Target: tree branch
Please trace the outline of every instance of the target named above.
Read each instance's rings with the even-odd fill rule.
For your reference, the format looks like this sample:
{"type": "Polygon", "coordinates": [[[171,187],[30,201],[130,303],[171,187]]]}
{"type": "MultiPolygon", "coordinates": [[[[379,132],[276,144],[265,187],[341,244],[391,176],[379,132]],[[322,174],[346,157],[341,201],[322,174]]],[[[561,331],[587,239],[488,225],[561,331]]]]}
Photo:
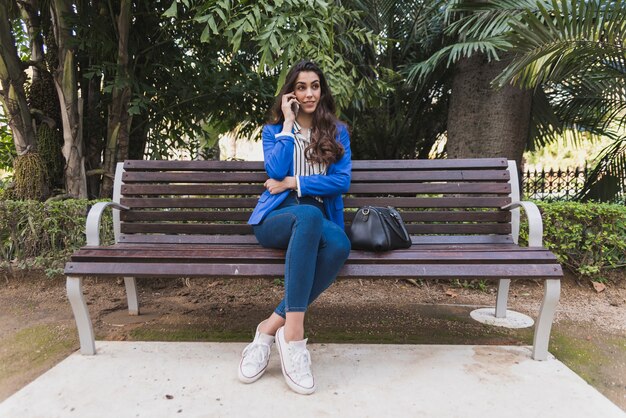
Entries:
{"type": "Polygon", "coordinates": [[[27,61],[23,61],[23,69],[26,69],[32,66],[42,71],[47,71],[47,67],[43,61],[36,61],[31,60],[27,61]]]}

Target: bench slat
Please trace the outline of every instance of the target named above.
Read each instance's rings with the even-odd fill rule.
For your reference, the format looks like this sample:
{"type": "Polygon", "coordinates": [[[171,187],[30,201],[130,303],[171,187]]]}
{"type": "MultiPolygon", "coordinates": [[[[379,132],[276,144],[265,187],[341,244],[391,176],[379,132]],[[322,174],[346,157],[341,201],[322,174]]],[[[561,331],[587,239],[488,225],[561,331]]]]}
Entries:
{"type": "MultiPolygon", "coordinates": [[[[168,235],[146,234],[121,234],[120,238],[120,242],[129,243],[162,243],[177,244],[175,243],[196,244],[258,244],[255,235],[168,235]]],[[[416,245],[459,245],[464,247],[465,245],[506,244],[508,245],[513,244],[512,236],[508,235],[426,235],[422,236],[411,236],[412,243],[416,245]]]]}
{"type": "Polygon", "coordinates": [[[168,235],[146,234],[126,234],[122,233],[120,236],[120,242],[125,243],[155,243],[178,244],[215,244],[219,243],[226,244],[259,244],[256,238],[253,234],[243,235],[168,235]]]}
{"type": "MultiPolygon", "coordinates": [[[[477,158],[479,159],[427,160],[423,159],[417,160],[352,160],[352,171],[377,169],[382,170],[402,170],[463,169],[508,168],[508,160],[501,158],[477,158]]],[[[146,171],[177,170],[186,171],[207,171],[240,170],[260,171],[265,169],[262,161],[193,161],[141,160],[126,160],[123,167],[127,171],[139,170],[146,171]]]]}
{"type": "Polygon", "coordinates": [[[391,197],[344,197],[344,206],[347,208],[357,208],[368,205],[373,206],[393,206],[397,208],[495,208],[499,208],[509,204],[511,199],[508,197],[451,197],[439,198],[431,197],[427,198],[391,197]]]}
{"type": "MultiPolygon", "coordinates": [[[[506,183],[450,183],[401,183],[395,184],[361,183],[352,184],[348,192],[354,194],[378,194],[385,193],[404,194],[437,193],[470,194],[509,194],[511,190],[510,184],[506,183]]],[[[123,185],[121,191],[124,196],[143,195],[235,195],[239,194],[248,195],[259,195],[266,190],[262,185],[230,184],[219,185],[213,184],[191,185],[184,185],[138,184],[123,185]]]]}
{"type": "MultiPolygon", "coordinates": [[[[124,233],[155,233],[178,234],[253,234],[252,226],[245,224],[217,224],[195,223],[131,223],[121,222],[121,231],[124,233]]],[[[406,224],[407,231],[411,234],[485,234],[489,233],[504,234],[508,234],[512,231],[510,224],[406,224]]]]}
{"type": "MultiPolygon", "coordinates": [[[[176,251],[183,249],[206,251],[211,251],[217,249],[228,249],[246,252],[260,249],[270,251],[283,251],[263,248],[256,241],[248,243],[195,243],[191,242],[185,243],[141,243],[137,242],[133,243],[127,243],[123,242],[104,247],[99,247],[85,246],[76,251],[91,250],[105,251],[112,250],[136,250],[141,251],[145,250],[176,251]]],[[[455,252],[462,251],[466,253],[475,252],[526,252],[549,251],[545,248],[541,247],[521,247],[515,244],[416,244],[408,249],[396,250],[403,252],[407,251],[412,252],[433,251],[442,252],[455,252]]],[[[368,254],[375,254],[377,253],[363,252],[368,254]]],[[[362,251],[353,250],[352,252],[362,252],[362,251]]],[[[233,236],[228,236],[228,238],[233,238],[233,236]]]]}
{"type": "MultiPolygon", "coordinates": [[[[339,277],[359,277],[368,278],[391,277],[436,278],[438,279],[469,278],[500,279],[504,277],[513,279],[518,278],[539,278],[544,279],[552,277],[559,278],[563,275],[560,265],[556,264],[450,264],[446,265],[436,264],[425,264],[417,266],[406,264],[346,264],[339,273],[339,277]]],[[[186,277],[190,276],[201,277],[219,276],[246,277],[279,277],[284,275],[284,264],[248,264],[244,263],[232,264],[214,264],[192,263],[181,264],[157,263],[80,263],[70,262],[66,264],[65,274],[69,276],[97,275],[102,276],[165,277],[186,277]]]]}
{"type": "Polygon", "coordinates": [[[510,180],[509,172],[505,170],[444,170],[412,171],[353,171],[351,179],[352,183],[365,182],[399,182],[422,181],[452,181],[456,182],[463,181],[477,181],[506,182],[510,180]]]}
{"type": "Polygon", "coordinates": [[[182,171],[244,171],[264,171],[264,165],[262,161],[228,161],[208,160],[204,161],[168,160],[126,160],[123,167],[125,171],[137,171],[135,170],[148,171],[177,170],[182,171]]]}
{"type": "Polygon", "coordinates": [[[352,160],[352,171],[367,170],[419,170],[450,169],[456,170],[465,169],[480,169],[493,168],[508,169],[508,160],[501,158],[478,158],[476,159],[444,159],[428,160],[424,159],[410,160],[352,160]]]}
{"type": "Polygon", "coordinates": [[[131,198],[121,197],[120,203],[131,208],[200,208],[204,209],[217,208],[254,208],[258,201],[258,197],[252,198],[173,198],[131,198]]]}
{"type": "MultiPolygon", "coordinates": [[[[509,171],[504,170],[434,170],[430,171],[357,171],[352,173],[352,183],[365,182],[399,182],[422,181],[478,181],[505,182],[510,179],[509,171]]],[[[133,171],[124,173],[122,179],[125,184],[136,183],[228,183],[232,182],[253,183],[263,183],[269,178],[265,172],[225,172],[221,171],[211,172],[186,172],[133,171]]]]}
{"type": "MultiPolygon", "coordinates": [[[[343,202],[346,208],[357,208],[368,205],[377,206],[393,206],[398,208],[499,208],[512,202],[508,197],[478,197],[418,198],[400,197],[396,198],[390,197],[377,198],[373,197],[346,197],[343,202]]],[[[130,198],[122,197],[119,203],[132,208],[203,208],[207,209],[214,208],[254,208],[259,198],[139,198],[130,198]]]]}
{"type": "Polygon", "coordinates": [[[230,234],[234,235],[247,234],[253,234],[252,226],[245,224],[203,224],[199,223],[195,224],[171,223],[129,223],[121,222],[121,233],[154,233],[177,234],[230,234]]]}
{"type": "Polygon", "coordinates": [[[231,182],[254,183],[263,183],[269,178],[265,172],[225,172],[221,171],[209,172],[169,172],[132,171],[124,173],[122,179],[125,184],[138,183],[227,183],[231,182]]]}
{"type": "Polygon", "coordinates": [[[387,183],[383,184],[373,183],[352,183],[348,192],[350,194],[385,194],[389,193],[400,194],[413,194],[428,193],[437,194],[441,193],[462,194],[504,194],[508,195],[511,191],[510,183],[473,183],[449,182],[447,183],[403,183],[391,184],[387,183]]]}
{"type": "MultiPolygon", "coordinates": [[[[199,210],[191,211],[156,211],[150,210],[142,211],[135,210],[131,211],[121,211],[121,221],[144,221],[148,222],[165,221],[247,221],[251,215],[252,211],[203,211],[199,210]]],[[[405,222],[510,222],[510,211],[400,211],[402,217],[405,222]]],[[[354,217],[356,212],[347,212],[343,214],[346,221],[351,221],[354,217]]]]}
{"type": "MultiPolygon", "coordinates": [[[[216,262],[217,263],[232,262],[239,260],[246,262],[284,263],[285,251],[258,247],[246,249],[244,253],[239,247],[227,246],[200,249],[177,246],[178,248],[155,249],[135,248],[83,248],[72,255],[72,261],[79,262],[149,262],[155,260],[172,263],[216,262]]],[[[556,263],[556,257],[550,252],[546,250],[534,251],[461,251],[441,251],[409,249],[405,250],[380,253],[353,250],[346,263],[419,264],[441,264],[445,263],[460,264],[469,264],[497,262],[507,264],[518,264],[524,262],[537,264],[556,263]]]]}
{"type": "Polygon", "coordinates": [[[147,222],[164,221],[247,221],[251,215],[252,211],[202,211],[198,210],[194,211],[121,211],[121,221],[143,221],[147,222]]]}

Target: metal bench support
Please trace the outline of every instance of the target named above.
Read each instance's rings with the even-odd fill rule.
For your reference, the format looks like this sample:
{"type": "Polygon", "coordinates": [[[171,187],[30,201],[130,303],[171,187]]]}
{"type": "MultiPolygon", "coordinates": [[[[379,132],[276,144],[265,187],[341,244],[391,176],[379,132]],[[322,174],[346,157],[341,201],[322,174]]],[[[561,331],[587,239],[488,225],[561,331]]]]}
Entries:
{"type": "Polygon", "coordinates": [[[511,280],[509,279],[500,279],[499,281],[497,295],[495,313],[495,318],[505,318],[506,316],[508,298],[508,294],[511,280]]]}
{"type": "Polygon", "coordinates": [[[66,287],[68,296],[76,322],[78,330],[80,345],[80,350],[83,355],[93,355],[96,353],[95,346],[95,339],[92,324],[82,290],[82,285],[83,279],[80,277],[72,277],[68,276],[67,278],[66,287]]]}
{"type": "Polygon", "coordinates": [[[139,315],[139,309],[137,293],[136,288],[136,281],[134,277],[124,277],[124,281],[126,290],[128,305],[129,315],[135,316],[139,315]]]}
{"type": "Polygon", "coordinates": [[[536,320],[533,344],[533,351],[532,358],[535,360],[546,360],[547,358],[550,332],[560,294],[560,279],[549,279],[545,281],[544,290],[544,296],[537,321],[536,320]]]}

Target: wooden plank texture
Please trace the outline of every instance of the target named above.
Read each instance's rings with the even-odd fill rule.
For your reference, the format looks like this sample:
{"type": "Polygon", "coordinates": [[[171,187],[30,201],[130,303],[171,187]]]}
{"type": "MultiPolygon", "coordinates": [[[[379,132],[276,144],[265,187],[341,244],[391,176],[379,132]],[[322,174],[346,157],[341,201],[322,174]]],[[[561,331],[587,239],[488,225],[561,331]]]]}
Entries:
{"type": "MultiPolygon", "coordinates": [[[[398,277],[428,278],[433,279],[468,278],[500,279],[504,277],[509,278],[558,278],[562,276],[562,271],[560,265],[550,264],[452,264],[445,265],[435,264],[412,265],[406,264],[346,264],[340,272],[338,277],[360,277],[369,278],[398,277]]],[[[284,275],[284,264],[251,264],[245,263],[225,264],[172,263],[82,263],[68,262],[65,268],[65,275],[72,276],[92,275],[107,276],[159,277],[208,277],[212,276],[225,277],[279,277],[284,275]]]]}
{"type": "MultiPolygon", "coordinates": [[[[174,248],[83,248],[73,254],[72,261],[89,262],[150,262],[156,260],[160,262],[197,263],[197,262],[220,263],[231,261],[266,263],[283,263],[285,258],[285,251],[259,247],[242,249],[236,246],[222,246],[214,248],[191,248],[180,245],[174,248]]],[[[353,250],[346,263],[387,264],[486,264],[494,263],[517,264],[526,262],[536,264],[552,264],[556,263],[556,257],[548,250],[534,251],[466,251],[460,250],[446,251],[408,249],[378,253],[353,250]]]]}

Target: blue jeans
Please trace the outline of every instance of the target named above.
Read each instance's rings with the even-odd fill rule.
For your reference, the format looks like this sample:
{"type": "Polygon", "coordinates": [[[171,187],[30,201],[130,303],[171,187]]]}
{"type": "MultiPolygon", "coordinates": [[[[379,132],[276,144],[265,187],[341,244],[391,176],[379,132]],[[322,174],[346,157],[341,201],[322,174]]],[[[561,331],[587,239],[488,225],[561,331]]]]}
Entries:
{"type": "Polygon", "coordinates": [[[304,312],[311,303],[326,289],[331,285],[349,255],[351,244],[342,228],[326,218],[323,204],[311,197],[298,198],[293,191],[283,203],[269,213],[261,223],[253,227],[256,238],[263,247],[282,249],[286,249],[285,272],[285,296],[274,312],[284,318],[287,312],[304,312]]]}

